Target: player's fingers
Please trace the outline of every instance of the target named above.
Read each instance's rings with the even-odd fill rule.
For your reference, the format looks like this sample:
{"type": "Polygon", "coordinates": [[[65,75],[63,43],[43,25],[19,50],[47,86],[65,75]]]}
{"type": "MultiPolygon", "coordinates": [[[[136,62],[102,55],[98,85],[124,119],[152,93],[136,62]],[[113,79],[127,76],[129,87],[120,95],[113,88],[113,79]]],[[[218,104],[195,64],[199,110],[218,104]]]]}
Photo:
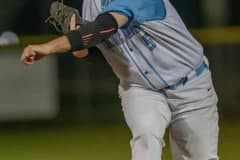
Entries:
{"type": "Polygon", "coordinates": [[[26,57],[28,57],[30,59],[34,59],[35,55],[36,57],[36,52],[34,52],[34,51],[30,49],[31,50],[28,50],[27,54],[26,52],[26,57]]]}
{"type": "Polygon", "coordinates": [[[28,64],[32,64],[34,61],[34,57],[25,56],[23,60],[22,61],[23,63],[28,64]]]}
{"type": "Polygon", "coordinates": [[[27,57],[24,62],[24,63],[29,65],[34,63],[34,62],[33,58],[29,57],[27,57]]]}
{"type": "Polygon", "coordinates": [[[26,63],[28,61],[28,57],[29,57],[27,52],[24,52],[21,57],[21,61],[24,63],[26,63]]]}
{"type": "Polygon", "coordinates": [[[23,52],[20,59],[22,60],[20,61],[24,61],[25,57],[25,53],[23,52]]]}
{"type": "Polygon", "coordinates": [[[27,55],[29,50],[29,47],[27,47],[23,50],[21,58],[22,62],[23,61],[27,55]]]}
{"type": "Polygon", "coordinates": [[[73,14],[70,21],[70,30],[75,30],[76,28],[76,16],[77,15],[73,14]]]}
{"type": "Polygon", "coordinates": [[[23,52],[21,57],[21,61],[26,64],[33,64],[33,63],[35,59],[36,54],[31,48],[31,46],[29,46],[25,48],[23,52]]]}
{"type": "Polygon", "coordinates": [[[24,57],[22,61],[24,64],[29,64],[27,65],[32,64],[33,64],[34,60],[33,62],[32,58],[25,56],[27,57],[24,57]]]}

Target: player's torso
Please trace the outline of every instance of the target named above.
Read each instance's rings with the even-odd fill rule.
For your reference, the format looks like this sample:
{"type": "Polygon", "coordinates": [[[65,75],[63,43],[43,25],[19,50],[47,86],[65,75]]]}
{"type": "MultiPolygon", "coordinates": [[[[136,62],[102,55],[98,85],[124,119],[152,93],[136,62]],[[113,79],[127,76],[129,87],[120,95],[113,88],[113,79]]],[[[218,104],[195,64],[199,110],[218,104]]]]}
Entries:
{"type": "MultiPolygon", "coordinates": [[[[200,64],[203,58],[203,51],[202,47],[192,36],[189,32],[173,7],[168,0],[163,0],[163,6],[166,16],[160,20],[148,20],[141,24],[133,23],[126,29],[121,29],[113,36],[108,40],[110,41],[97,46],[100,48],[108,62],[112,67],[115,73],[120,79],[122,83],[133,84],[138,84],[157,90],[176,83],[176,81],[185,76],[200,64]]],[[[112,1],[110,0],[85,0],[83,6],[83,18],[90,21],[93,21],[106,5],[112,1]]]]}

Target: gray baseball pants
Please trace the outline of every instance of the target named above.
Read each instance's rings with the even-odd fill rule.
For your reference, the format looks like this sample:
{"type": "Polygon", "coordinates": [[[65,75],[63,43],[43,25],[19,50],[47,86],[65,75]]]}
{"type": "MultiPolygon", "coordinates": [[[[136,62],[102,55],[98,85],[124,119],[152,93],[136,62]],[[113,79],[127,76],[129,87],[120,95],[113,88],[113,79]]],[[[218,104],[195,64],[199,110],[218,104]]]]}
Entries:
{"type": "Polygon", "coordinates": [[[131,147],[132,151],[132,160],[161,160],[162,149],[165,144],[163,139],[166,128],[169,128],[171,150],[173,159],[176,160],[218,160],[217,150],[218,146],[218,135],[219,129],[218,124],[217,97],[212,82],[211,74],[208,68],[199,76],[193,78],[183,85],[178,86],[176,90],[165,89],[160,91],[154,91],[138,86],[119,86],[119,92],[126,121],[132,133],[131,147]]]}

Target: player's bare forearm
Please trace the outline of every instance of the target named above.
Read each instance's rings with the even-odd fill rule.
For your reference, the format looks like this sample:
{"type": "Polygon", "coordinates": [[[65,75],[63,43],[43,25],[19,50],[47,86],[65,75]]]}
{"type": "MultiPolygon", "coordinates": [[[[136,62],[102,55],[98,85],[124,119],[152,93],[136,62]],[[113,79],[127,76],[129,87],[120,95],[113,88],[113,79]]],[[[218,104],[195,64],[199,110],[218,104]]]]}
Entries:
{"type": "Polygon", "coordinates": [[[22,54],[21,60],[26,64],[33,64],[34,62],[39,60],[46,56],[53,54],[57,54],[64,53],[70,50],[71,48],[71,46],[66,36],[62,36],[58,38],[43,44],[34,45],[30,45],[25,48],[22,54]]]}
{"type": "Polygon", "coordinates": [[[49,43],[42,44],[45,45],[48,49],[48,54],[57,54],[64,53],[70,50],[71,48],[71,46],[66,36],[62,36],[58,38],[48,42],[49,43]]]}
{"type": "MultiPolygon", "coordinates": [[[[48,42],[48,43],[42,45],[47,45],[45,46],[50,49],[48,51],[49,53],[50,54],[58,54],[65,53],[71,50],[71,46],[69,42],[69,41],[66,36],[61,36],[63,37],[60,37],[54,40],[48,42]]],[[[85,57],[88,53],[88,49],[82,49],[84,50],[75,51],[74,50],[73,55],[80,58],[81,57],[85,57]]]]}

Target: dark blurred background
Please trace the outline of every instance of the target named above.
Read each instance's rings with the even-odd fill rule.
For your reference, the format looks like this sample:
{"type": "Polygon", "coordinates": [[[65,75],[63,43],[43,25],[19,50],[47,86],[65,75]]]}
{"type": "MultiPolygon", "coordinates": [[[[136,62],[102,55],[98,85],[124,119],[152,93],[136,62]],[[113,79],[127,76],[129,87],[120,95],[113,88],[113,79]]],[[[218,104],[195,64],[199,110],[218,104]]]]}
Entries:
{"type": "MultiPolygon", "coordinates": [[[[110,67],[105,61],[97,48],[90,49],[92,57],[85,59],[76,59],[71,54],[67,54],[48,58],[32,67],[27,67],[21,64],[19,59],[23,46],[32,43],[37,43],[46,41],[53,36],[57,34],[52,26],[44,23],[49,15],[49,7],[52,0],[9,0],[0,2],[0,33],[7,31],[15,32],[20,37],[20,45],[15,47],[0,47],[0,139],[1,143],[0,150],[0,159],[9,160],[36,160],[44,159],[48,160],[81,159],[91,160],[130,159],[130,153],[128,142],[130,135],[124,122],[117,90],[118,80],[113,74],[110,67]]],[[[236,160],[240,158],[239,150],[240,146],[240,141],[238,137],[240,130],[240,84],[240,53],[240,1],[234,0],[170,0],[174,5],[195,37],[204,45],[206,54],[210,61],[214,82],[219,98],[220,126],[220,154],[223,159],[236,160]]],[[[66,4],[76,7],[81,11],[82,0],[65,0],[66,4]]],[[[164,158],[170,159],[169,145],[164,152],[164,158]]]]}
{"type": "MultiPolygon", "coordinates": [[[[210,0],[212,1],[204,0],[194,0],[196,1],[186,0],[182,1],[176,0],[170,0],[175,6],[178,10],[185,22],[189,27],[199,28],[203,27],[224,26],[231,26],[240,24],[240,17],[239,10],[240,2],[235,0],[210,0]]],[[[0,20],[1,18],[0,27],[0,31],[3,31],[7,29],[11,29],[20,34],[41,34],[43,33],[48,34],[52,29],[47,26],[44,22],[48,15],[48,11],[50,3],[55,0],[37,0],[33,1],[29,0],[23,0],[19,1],[13,0],[6,1],[0,2],[0,20]]],[[[73,6],[81,10],[82,0],[65,0],[65,3],[73,6]]]]}

